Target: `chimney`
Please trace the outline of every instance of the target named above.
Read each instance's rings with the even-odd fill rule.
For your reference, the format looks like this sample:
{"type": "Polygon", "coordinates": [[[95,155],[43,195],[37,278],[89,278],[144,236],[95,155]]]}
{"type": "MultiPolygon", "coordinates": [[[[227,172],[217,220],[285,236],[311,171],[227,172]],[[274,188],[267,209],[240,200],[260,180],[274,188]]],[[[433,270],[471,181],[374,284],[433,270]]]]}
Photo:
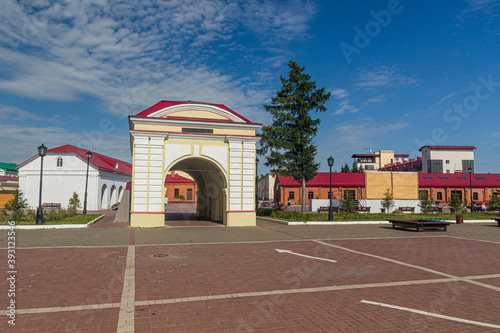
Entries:
{"type": "Polygon", "coordinates": [[[175,175],[175,171],[171,171],[171,176],[173,179],[175,175]]]}

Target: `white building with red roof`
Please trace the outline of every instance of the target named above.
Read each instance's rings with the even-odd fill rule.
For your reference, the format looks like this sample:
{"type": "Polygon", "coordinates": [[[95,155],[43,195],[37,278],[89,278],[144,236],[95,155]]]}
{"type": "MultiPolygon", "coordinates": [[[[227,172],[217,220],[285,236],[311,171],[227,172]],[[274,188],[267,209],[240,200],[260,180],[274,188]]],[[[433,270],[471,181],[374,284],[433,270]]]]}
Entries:
{"type": "MultiPolygon", "coordinates": [[[[66,207],[74,191],[78,194],[83,207],[87,167],[87,150],[70,145],[48,149],[43,161],[42,203],[59,203],[62,207],[66,207]]],[[[132,167],[130,163],[97,153],[93,151],[89,163],[89,170],[87,196],[87,210],[95,210],[108,209],[114,204],[120,201],[125,186],[131,179],[132,167]]],[[[15,167],[19,172],[19,187],[22,191],[30,206],[35,209],[38,205],[39,197],[40,173],[41,163],[40,156],[36,155],[15,167]]]]}

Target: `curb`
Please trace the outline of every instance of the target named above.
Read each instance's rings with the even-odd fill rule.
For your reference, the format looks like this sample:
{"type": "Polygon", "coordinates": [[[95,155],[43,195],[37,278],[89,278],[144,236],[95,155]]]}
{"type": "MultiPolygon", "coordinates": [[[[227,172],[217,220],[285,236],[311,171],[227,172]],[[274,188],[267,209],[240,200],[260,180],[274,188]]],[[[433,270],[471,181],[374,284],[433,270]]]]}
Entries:
{"type": "MultiPolygon", "coordinates": [[[[49,225],[16,225],[15,224],[14,229],[36,230],[45,229],[43,230],[50,229],[76,229],[87,228],[101,219],[106,215],[102,213],[102,215],[91,221],[86,224],[71,224],[49,225]]],[[[12,227],[10,226],[0,226],[0,230],[8,230],[12,227]]]]}
{"type": "MultiPolygon", "coordinates": [[[[385,221],[342,221],[344,222],[332,221],[333,222],[327,221],[323,222],[319,221],[302,222],[296,221],[287,221],[281,220],[265,217],[261,217],[257,216],[258,219],[266,220],[276,222],[287,225],[291,225],[295,226],[302,225],[300,226],[309,225],[367,225],[386,224],[391,222],[385,221]]],[[[464,223],[491,223],[491,220],[465,220],[464,223]]],[[[455,220],[446,220],[446,222],[450,222],[455,224],[455,220]]]]}

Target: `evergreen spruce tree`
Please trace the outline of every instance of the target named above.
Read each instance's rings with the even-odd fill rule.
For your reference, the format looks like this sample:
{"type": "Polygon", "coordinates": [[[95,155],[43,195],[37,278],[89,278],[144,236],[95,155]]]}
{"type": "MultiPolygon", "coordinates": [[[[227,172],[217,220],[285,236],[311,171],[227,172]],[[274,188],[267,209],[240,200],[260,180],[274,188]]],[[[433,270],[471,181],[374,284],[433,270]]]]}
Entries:
{"type": "Polygon", "coordinates": [[[331,94],[325,92],[325,88],[317,89],[315,81],[310,81],[310,76],[304,73],[305,67],[301,67],[295,62],[290,59],[288,66],[290,70],[287,78],[280,77],[282,87],[271,100],[271,104],[263,106],[266,110],[272,114],[273,118],[272,124],[262,127],[260,146],[258,150],[259,155],[269,154],[264,165],[271,168],[271,172],[291,177],[295,180],[302,183],[302,198],[301,202],[302,212],[305,213],[306,193],[305,184],[316,176],[320,164],[314,161],[317,150],[317,146],[313,140],[317,133],[320,119],[313,119],[310,114],[311,111],[322,112],[327,111],[324,105],[328,100],[331,94]]]}
{"type": "Polygon", "coordinates": [[[343,167],[342,165],[341,172],[345,172],[347,173],[351,172],[350,168],[347,162],[344,165],[343,167]]]}
{"type": "Polygon", "coordinates": [[[390,209],[395,206],[395,202],[394,201],[392,191],[391,193],[390,189],[386,189],[388,190],[384,193],[384,197],[381,201],[382,208],[383,207],[384,207],[386,211],[386,213],[390,213],[390,209]]]}
{"type": "Polygon", "coordinates": [[[429,200],[429,196],[428,196],[427,192],[426,192],[422,194],[419,205],[420,208],[423,213],[428,213],[433,204],[433,200],[429,200]]]}

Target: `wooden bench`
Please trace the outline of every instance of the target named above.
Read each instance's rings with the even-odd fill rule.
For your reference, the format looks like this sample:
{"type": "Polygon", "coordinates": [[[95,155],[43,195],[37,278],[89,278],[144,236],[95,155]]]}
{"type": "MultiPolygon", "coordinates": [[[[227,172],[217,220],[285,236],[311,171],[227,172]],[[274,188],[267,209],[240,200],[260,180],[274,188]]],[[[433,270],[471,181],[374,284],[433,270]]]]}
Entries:
{"type": "Polygon", "coordinates": [[[496,221],[497,221],[499,228],[500,226],[500,218],[492,218],[496,221]]]}
{"type": "Polygon", "coordinates": [[[354,209],[354,212],[364,213],[368,213],[370,212],[370,208],[372,207],[358,207],[354,209]]]}
{"type": "Polygon", "coordinates": [[[404,213],[414,213],[415,207],[399,207],[399,210],[404,213]]]}
{"type": "Polygon", "coordinates": [[[434,206],[436,207],[431,207],[429,210],[429,212],[434,213],[441,213],[442,211],[442,207],[438,207],[434,206]]]}
{"type": "Polygon", "coordinates": [[[417,232],[421,229],[424,230],[424,229],[431,230],[442,229],[445,231],[447,230],[447,226],[451,224],[451,222],[447,222],[442,219],[434,219],[436,220],[428,219],[389,219],[388,222],[392,223],[392,227],[395,228],[396,226],[404,228],[415,228],[417,232]]]}
{"type": "Polygon", "coordinates": [[[61,209],[61,203],[43,203],[42,206],[43,209],[61,209]]]}
{"type": "MultiPolygon", "coordinates": [[[[329,212],[329,208],[331,207],[327,206],[322,206],[318,209],[318,213],[325,212],[329,212]]],[[[340,207],[332,207],[332,212],[338,212],[339,208],[340,207]]]]}

